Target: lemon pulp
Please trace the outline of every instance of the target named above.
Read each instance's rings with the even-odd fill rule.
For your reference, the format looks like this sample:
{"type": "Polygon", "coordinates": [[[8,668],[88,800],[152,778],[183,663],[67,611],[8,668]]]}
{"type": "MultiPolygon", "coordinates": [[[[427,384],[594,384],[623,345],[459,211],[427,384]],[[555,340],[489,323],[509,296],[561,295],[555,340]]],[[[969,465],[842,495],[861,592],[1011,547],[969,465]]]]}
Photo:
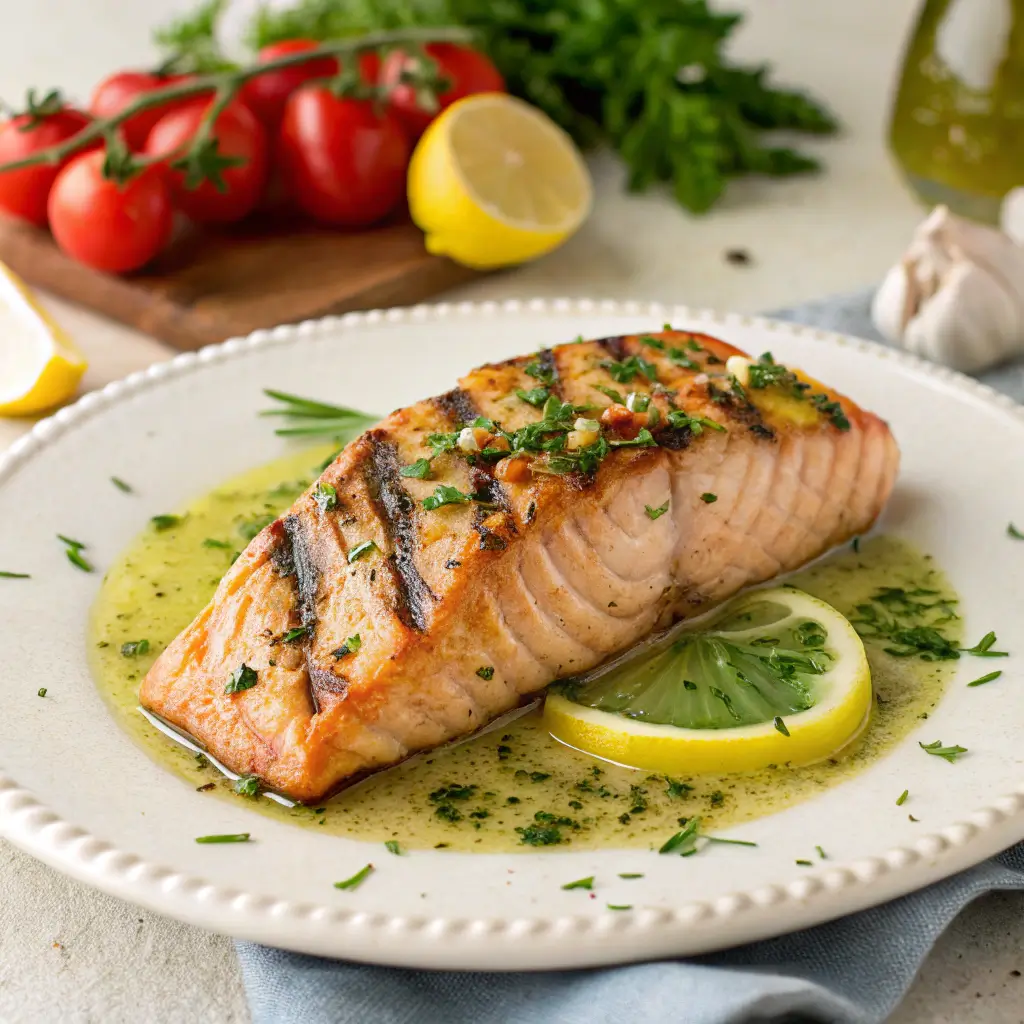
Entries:
{"type": "Polygon", "coordinates": [[[63,403],[73,396],[86,369],[86,362],[61,329],[37,303],[28,288],[15,273],[0,262],[0,415],[15,416],[36,414],[63,403]]]}
{"type": "Polygon", "coordinates": [[[412,157],[407,181],[411,218],[425,232],[427,249],[477,269],[487,269],[529,261],[550,251],[574,233],[589,213],[592,203],[592,185],[586,165],[569,136],[542,112],[513,97],[498,93],[469,96],[446,109],[427,129],[412,157]]]}
{"type": "Polygon", "coordinates": [[[553,736],[563,743],[612,762],[645,770],[678,774],[754,771],[772,765],[804,766],[830,757],[856,737],[866,725],[872,704],[871,674],[862,642],[850,623],[830,605],[792,587],[779,587],[742,596],[698,630],[684,624],[642,651],[586,678],[557,686],[545,700],[544,721],[553,736]]]}

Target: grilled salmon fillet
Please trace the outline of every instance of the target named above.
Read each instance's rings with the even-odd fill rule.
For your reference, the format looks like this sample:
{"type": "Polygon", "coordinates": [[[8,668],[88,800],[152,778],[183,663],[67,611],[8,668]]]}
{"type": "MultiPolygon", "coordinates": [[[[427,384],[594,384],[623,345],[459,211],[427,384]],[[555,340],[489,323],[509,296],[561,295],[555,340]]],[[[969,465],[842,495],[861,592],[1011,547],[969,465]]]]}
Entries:
{"type": "Polygon", "coordinates": [[[569,344],[471,371],[455,390],[396,411],[347,446],[292,508],[255,538],[224,577],[210,603],[159,657],[141,685],[141,703],[195,738],[222,762],[299,801],[315,801],[369,773],[473,731],[526,701],[555,679],[588,669],[673,621],[702,611],[747,586],[794,569],[871,526],[891,493],[899,450],[885,422],[829,389],[764,357],[751,361],[731,345],[704,335],[667,331],[569,344]]]}

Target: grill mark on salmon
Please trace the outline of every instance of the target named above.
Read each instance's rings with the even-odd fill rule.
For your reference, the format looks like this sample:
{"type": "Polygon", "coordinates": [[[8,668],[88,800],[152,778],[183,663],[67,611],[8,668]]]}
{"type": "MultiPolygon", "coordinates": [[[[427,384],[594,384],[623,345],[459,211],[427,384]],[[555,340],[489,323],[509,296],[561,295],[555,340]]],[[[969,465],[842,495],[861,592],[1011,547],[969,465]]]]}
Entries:
{"type": "Polygon", "coordinates": [[[414,552],[419,542],[414,501],[405,490],[400,473],[401,466],[395,445],[383,439],[384,435],[379,431],[371,431],[367,436],[370,443],[369,457],[363,467],[368,489],[394,549],[387,559],[395,572],[399,605],[396,611],[403,624],[420,632],[427,630],[429,608],[437,599],[421,575],[415,561],[414,552]]]}
{"type": "Polygon", "coordinates": [[[266,786],[308,803],[422,750],[463,737],[526,700],[560,674],[582,672],[681,617],[697,614],[748,586],[804,564],[869,528],[889,496],[899,460],[895,444],[884,422],[818,383],[813,389],[841,405],[849,431],[818,410],[791,418],[751,390],[736,396],[723,364],[737,349],[700,334],[701,350],[685,349],[687,333],[662,332],[653,347],[632,336],[571,344],[474,370],[452,392],[396,411],[341,452],[323,473],[345,513],[321,512],[312,488],[249,545],[225,576],[208,608],[159,656],[140,688],[141,703],[196,738],[233,771],[258,774],[266,786]],[[595,407],[594,419],[615,402],[593,385],[648,395],[663,419],[654,429],[657,447],[614,449],[591,475],[517,474],[495,482],[492,468],[455,450],[433,458],[430,480],[400,478],[400,467],[430,454],[425,437],[484,415],[515,429],[541,418],[542,410],[515,398],[515,390],[541,384],[524,370],[535,360],[556,380],[560,400],[595,407]],[[643,374],[617,383],[601,364],[637,353],[656,367],[657,385],[643,374]],[[419,505],[441,483],[479,499],[425,511],[419,505]],[[223,682],[241,662],[258,672],[257,686],[226,696],[223,682]],[[694,432],[666,424],[673,407],[725,427],[694,432]],[[315,626],[299,644],[269,646],[267,640],[295,626],[315,626]],[[349,565],[345,551],[369,539],[379,547],[349,565]],[[332,653],[357,633],[362,645],[337,660],[332,653]],[[644,510],[667,502],[669,512],[652,521],[644,510]],[[712,402],[704,372],[725,398],[712,402]],[[690,362],[670,357],[674,347],[684,348],[690,362]],[[483,664],[495,669],[487,681],[476,674],[483,664]],[[751,431],[753,426],[773,432],[772,441],[751,431]]]}

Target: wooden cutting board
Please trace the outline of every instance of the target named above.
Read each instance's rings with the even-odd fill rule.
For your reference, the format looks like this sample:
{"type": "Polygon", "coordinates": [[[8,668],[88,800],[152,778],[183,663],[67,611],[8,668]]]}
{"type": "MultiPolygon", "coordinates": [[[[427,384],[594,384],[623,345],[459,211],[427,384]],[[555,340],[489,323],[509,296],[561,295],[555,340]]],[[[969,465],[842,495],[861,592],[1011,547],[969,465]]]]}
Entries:
{"type": "Polygon", "coordinates": [[[28,282],[146,332],[179,349],[192,350],[258,329],[335,313],[419,302],[475,277],[476,273],[425,251],[422,233],[405,217],[370,230],[349,233],[290,223],[243,226],[215,233],[186,229],[163,255],[142,273],[120,277],[93,271],[62,254],[47,232],[13,221],[0,219],[0,259],[28,282]]]}

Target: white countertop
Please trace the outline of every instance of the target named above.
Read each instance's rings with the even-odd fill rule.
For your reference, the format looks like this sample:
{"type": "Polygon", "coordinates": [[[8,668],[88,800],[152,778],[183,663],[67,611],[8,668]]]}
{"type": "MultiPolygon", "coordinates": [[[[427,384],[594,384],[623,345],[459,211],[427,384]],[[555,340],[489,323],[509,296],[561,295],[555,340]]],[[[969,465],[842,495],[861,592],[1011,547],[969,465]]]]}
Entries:
{"type": "MultiPolygon", "coordinates": [[[[593,160],[599,198],[594,216],[572,243],[540,263],[475,283],[445,296],[461,300],[558,295],[650,299],[745,311],[764,310],[863,286],[878,279],[902,248],[922,213],[902,186],[883,144],[888,95],[916,0],[738,0],[722,7],[753,10],[735,45],[737,56],[775,64],[779,81],[809,88],[832,105],[846,126],[841,138],[813,145],[827,163],[827,171],[817,178],[735,182],[724,203],[702,219],[685,216],[664,196],[631,197],[621,192],[621,175],[611,159],[593,160]],[[723,260],[729,248],[746,248],[755,262],[736,268],[723,260]]],[[[248,1014],[230,941],[150,914],[71,882],[0,841],[0,1005],[2,1021],[248,1021],[248,1014]]],[[[0,96],[17,105],[27,86],[61,86],[70,96],[85,99],[93,83],[113,69],[150,63],[149,30],[168,13],[190,5],[180,0],[0,0],[0,96]]],[[[943,937],[894,1020],[898,1024],[1012,1024],[1023,1021],[1024,979],[1010,972],[1024,970],[1024,894],[1005,894],[978,900],[943,937]]],[[[161,344],[53,298],[46,302],[92,360],[85,386],[94,387],[170,354],[161,344]]],[[[26,425],[0,420],[0,446],[10,442],[26,425]]]]}

